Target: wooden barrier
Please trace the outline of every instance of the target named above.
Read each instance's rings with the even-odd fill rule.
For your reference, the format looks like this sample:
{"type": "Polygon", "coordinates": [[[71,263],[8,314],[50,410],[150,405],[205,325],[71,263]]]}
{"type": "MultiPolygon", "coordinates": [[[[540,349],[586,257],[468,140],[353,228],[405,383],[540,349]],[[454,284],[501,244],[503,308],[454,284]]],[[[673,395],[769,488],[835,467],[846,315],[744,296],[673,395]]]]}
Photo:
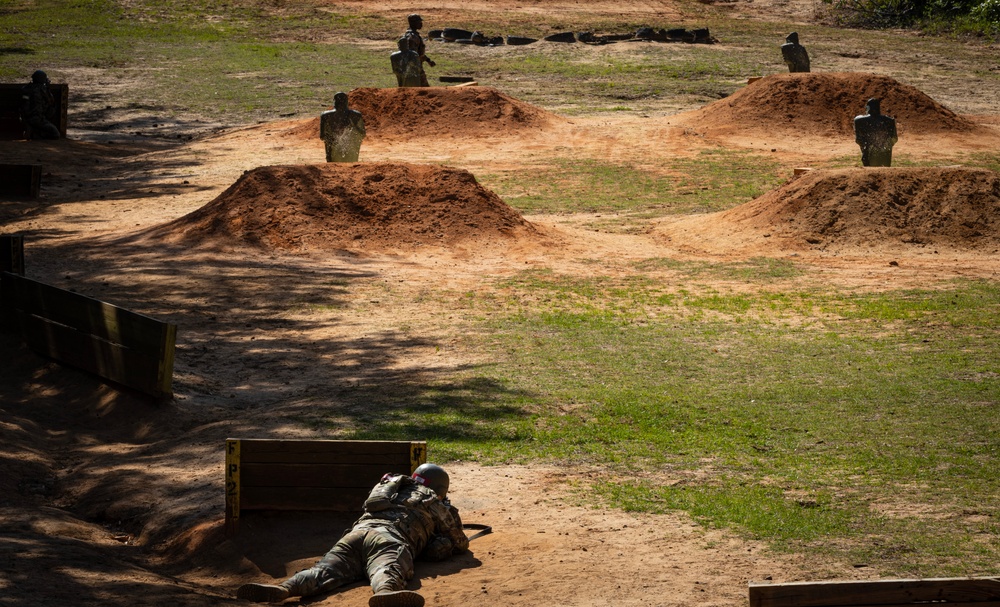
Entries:
{"type": "Polygon", "coordinates": [[[36,164],[21,165],[17,164],[0,164],[0,196],[8,197],[37,198],[40,192],[42,165],[36,164]]]}
{"type": "Polygon", "coordinates": [[[426,441],[380,441],[227,439],[225,472],[226,510],[226,534],[231,537],[238,532],[242,512],[252,510],[359,512],[371,489],[385,473],[409,474],[426,461],[427,450],[426,441]]]}
{"type": "Polygon", "coordinates": [[[91,298],[42,283],[5,271],[0,276],[0,304],[3,314],[19,330],[25,342],[34,350],[59,361],[96,374],[104,378],[158,398],[167,397],[171,392],[176,326],[91,298]]]}
{"type": "MultiPolygon", "coordinates": [[[[20,140],[26,138],[25,125],[21,122],[20,115],[21,91],[28,82],[17,84],[0,84],[0,140],[20,140]]],[[[54,116],[53,123],[58,127],[62,137],[66,137],[67,130],[68,98],[68,84],[50,84],[49,88],[55,101],[54,116]]]]}
{"type": "Polygon", "coordinates": [[[860,606],[899,607],[932,603],[940,606],[985,607],[1000,607],[1000,578],[933,578],[866,581],[801,582],[780,584],[749,584],[749,607],[855,607],[860,606]]]}
{"type": "Polygon", "coordinates": [[[2,235],[0,238],[0,272],[9,272],[23,276],[24,274],[24,240],[23,235],[2,235]]]}

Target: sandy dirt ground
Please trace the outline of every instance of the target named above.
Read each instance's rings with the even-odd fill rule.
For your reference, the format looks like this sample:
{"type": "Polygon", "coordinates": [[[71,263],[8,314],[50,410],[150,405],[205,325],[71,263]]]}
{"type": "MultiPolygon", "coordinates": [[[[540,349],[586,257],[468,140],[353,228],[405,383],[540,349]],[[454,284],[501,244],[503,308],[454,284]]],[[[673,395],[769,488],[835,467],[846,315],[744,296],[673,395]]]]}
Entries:
{"type": "MultiPolygon", "coordinates": [[[[387,163],[375,181],[392,190],[421,167],[471,213],[455,222],[406,221],[411,230],[380,236],[351,222],[308,220],[308,199],[323,187],[300,188],[303,171],[327,175],[313,119],[241,127],[185,142],[71,130],[68,141],[3,142],[0,162],[39,162],[46,168],[40,199],[0,201],[2,233],[25,233],[27,276],[179,324],[173,400],[155,404],[32,354],[11,334],[0,333],[0,595],[0,605],[11,607],[81,605],[209,605],[238,603],[232,593],[242,582],[279,580],[320,557],[347,522],[330,516],[250,517],[236,540],[223,537],[223,440],[228,437],[316,438],[309,421],[339,415],[348,423],[357,412],[338,403],[364,389],[405,394],[489,355],[460,345],[466,321],[447,304],[466,294],[490,294],[496,280],[534,266],[570,274],[628,274],[634,261],[652,258],[739,260],[757,256],[790,257],[812,269],[803,279],[876,290],[929,284],[955,277],[997,277],[997,176],[959,171],[961,155],[996,148],[998,120],[991,115],[955,116],[959,124],[903,139],[896,150],[952,168],[899,170],[912,192],[938,188],[959,208],[971,195],[981,202],[978,212],[962,217],[923,198],[909,207],[907,221],[951,229],[946,240],[900,228],[870,243],[849,235],[890,225],[899,217],[867,213],[850,202],[873,190],[862,170],[806,173],[761,208],[653,221],[643,234],[594,231],[592,215],[511,217],[503,202],[477,193],[465,177],[441,174],[443,165],[469,172],[514,168],[567,154],[644,164],[715,146],[767,150],[786,167],[805,167],[831,155],[854,154],[856,146],[832,125],[781,132],[725,112],[721,105],[653,119],[637,116],[564,118],[484,89],[435,89],[421,94],[466,108],[473,94],[494,118],[475,113],[443,128],[425,122],[416,135],[373,127],[362,148],[362,166],[387,163]],[[282,179],[287,185],[236,195],[228,189],[242,179],[282,179]],[[488,120],[506,120],[493,140],[467,136],[488,120]],[[509,229],[474,224],[482,209],[486,204],[509,229]],[[827,200],[826,213],[803,214],[799,201],[827,200]],[[206,223],[206,204],[229,204],[206,223]],[[294,218],[299,238],[263,239],[288,232],[294,218]],[[247,223],[264,212],[286,221],[247,223]]],[[[468,522],[491,524],[495,533],[476,539],[469,554],[443,564],[420,564],[413,584],[432,605],[645,605],[726,606],[746,604],[747,582],[880,578],[869,564],[780,556],[724,531],[707,530],[682,515],[638,515],[583,506],[573,487],[604,470],[540,466],[481,466],[471,462],[453,462],[452,498],[468,522]]],[[[302,604],[364,605],[370,590],[362,584],[302,604]]],[[[629,11],[652,15],[671,10],[668,2],[632,2],[629,11]]],[[[432,205],[436,192],[411,192],[413,205],[432,205]]],[[[524,0],[520,10],[552,10],[555,3],[524,0]]],[[[809,12],[809,5],[784,2],[785,16],[809,12]]],[[[757,82],[775,97],[784,83],[757,82]]]]}

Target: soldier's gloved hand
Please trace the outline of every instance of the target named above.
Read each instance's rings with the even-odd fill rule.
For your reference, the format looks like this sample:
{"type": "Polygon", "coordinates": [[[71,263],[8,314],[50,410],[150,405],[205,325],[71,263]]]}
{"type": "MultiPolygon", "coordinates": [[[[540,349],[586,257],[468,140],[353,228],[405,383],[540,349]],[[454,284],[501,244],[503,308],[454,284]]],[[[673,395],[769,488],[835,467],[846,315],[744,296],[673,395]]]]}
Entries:
{"type": "Polygon", "coordinates": [[[452,556],[454,545],[453,543],[447,536],[435,535],[428,543],[420,555],[420,560],[431,561],[442,561],[452,556]]]}
{"type": "Polygon", "coordinates": [[[427,59],[428,63],[431,67],[435,67],[436,65],[436,64],[433,60],[427,59]]]}

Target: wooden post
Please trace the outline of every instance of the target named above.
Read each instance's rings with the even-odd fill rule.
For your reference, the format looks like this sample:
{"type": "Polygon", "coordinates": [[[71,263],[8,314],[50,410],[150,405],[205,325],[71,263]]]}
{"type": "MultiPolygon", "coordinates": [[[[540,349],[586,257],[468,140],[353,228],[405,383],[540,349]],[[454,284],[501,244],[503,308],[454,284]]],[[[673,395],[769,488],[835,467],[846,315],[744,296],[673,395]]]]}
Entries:
{"type": "Polygon", "coordinates": [[[422,464],[426,463],[427,449],[425,442],[412,442],[410,446],[410,472],[411,474],[422,464]]]}
{"type": "Polygon", "coordinates": [[[68,117],[68,85],[64,84],[53,84],[49,86],[53,96],[56,101],[56,115],[58,118],[56,123],[63,138],[67,137],[68,117]]]}
{"type": "Polygon", "coordinates": [[[23,235],[2,235],[0,238],[0,272],[8,272],[22,276],[24,276],[24,239],[23,235]]]}
{"type": "Polygon", "coordinates": [[[226,504],[225,532],[227,537],[234,537],[239,529],[240,505],[240,439],[227,439],[226,444],[225,478],[226,504]]]}

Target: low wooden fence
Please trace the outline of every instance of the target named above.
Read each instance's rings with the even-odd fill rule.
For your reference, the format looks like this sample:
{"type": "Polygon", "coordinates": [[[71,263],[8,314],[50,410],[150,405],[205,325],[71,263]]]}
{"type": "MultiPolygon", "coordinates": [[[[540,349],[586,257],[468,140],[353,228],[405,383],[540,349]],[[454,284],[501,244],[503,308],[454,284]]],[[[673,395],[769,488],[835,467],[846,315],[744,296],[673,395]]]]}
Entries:
{"type": "MultiPolygon", "coordinates": [[[[0,140],[18,140],[26,138],[25,127],[20,118],[20,107],[23,87],[28,83],[24,82],[13,84],[5,83],[0,85],[0,140]]],[[[54,123],[59,129],[62,137],[66,137],[67,128],[68,92],[68,84],[50,84],[49,88],[55,101],[54,116],[54,123]]]]}
{"type": "Polygon", "coordinates": [[[6,324],[20,331],[23,340],[33,349],[60,362],[91,372],[116,383],[158,398],[170,397],[173,371],[176,326],[88,297],[49,285],[9,272],[0,273],[0,305],[6,324]]]}
{"type": "Polygon", "coordinates": [[[38,198],[40,192],[42,169],[42,164],[0,164],[0,197],[7,198],[38,198]]]}
{"type": "Polygon", "coordinates": [[[422,441],[375,441],[227,439],[225,450],[226,535],[231,537],[238,532],[242,513],[249,510],[358,512],[373,486],[387,473],[409,474],[426,461],[427,445],[422,441]]]}
{"type": "Polygon", "coordinates": [[[912,607],[918,605],[940,607],[1000,607],[1000,578],[930,578],[863,581],[801,582],[778,584],[749,584],[749,607],[912,607]]]}

